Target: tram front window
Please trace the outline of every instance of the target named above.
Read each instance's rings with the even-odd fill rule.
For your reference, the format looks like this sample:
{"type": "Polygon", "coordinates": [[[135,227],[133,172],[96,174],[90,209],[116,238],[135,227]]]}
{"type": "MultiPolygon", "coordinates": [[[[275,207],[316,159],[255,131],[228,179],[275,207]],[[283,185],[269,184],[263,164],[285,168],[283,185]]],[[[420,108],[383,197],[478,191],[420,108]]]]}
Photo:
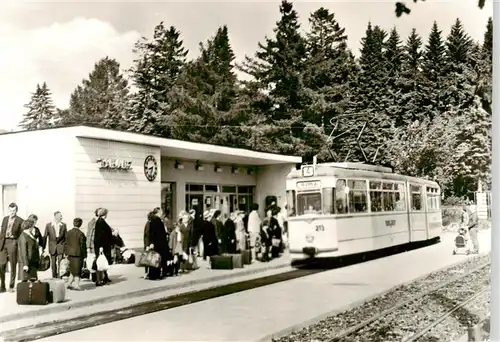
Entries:
{"type": "Polygon", "coordinates": [[[318,193],[297,194],[297,213],[300,217],[300,215],[307,215],[322,214],[321,199],[321,193],[317,192],[318,193]]]}

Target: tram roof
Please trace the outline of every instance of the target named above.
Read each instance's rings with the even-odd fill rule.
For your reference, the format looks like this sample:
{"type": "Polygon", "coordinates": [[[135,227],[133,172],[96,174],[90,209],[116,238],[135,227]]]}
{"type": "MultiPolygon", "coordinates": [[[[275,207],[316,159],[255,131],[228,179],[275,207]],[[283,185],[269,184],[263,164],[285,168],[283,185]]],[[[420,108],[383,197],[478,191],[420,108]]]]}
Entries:
{"type": "Polygon", "coordinates": [[[310,177],[304,177],[301,170],[292,170],[287,177],[289,179],[307,178],[322,177],[328,176],[341,178],[343,177],[350,178],[348,177],[357,178],[376,179],[400,181],[409,181],[423,184],[438,185],[435,181],[409,176],[402,175],[397,173],[393,173],[390,168],[380,166],[358,163],[322,163],[320,164],[316,164],[316,168],[315,175],[310,177]]]}

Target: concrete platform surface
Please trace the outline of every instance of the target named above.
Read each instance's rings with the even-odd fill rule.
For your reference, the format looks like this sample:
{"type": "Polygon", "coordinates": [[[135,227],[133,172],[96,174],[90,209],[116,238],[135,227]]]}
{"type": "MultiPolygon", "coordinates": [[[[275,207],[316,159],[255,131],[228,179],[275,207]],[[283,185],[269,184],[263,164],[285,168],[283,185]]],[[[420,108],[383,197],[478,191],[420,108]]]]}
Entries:
{"type": "MultiPolygon", "coordinates": [[[[47,338],[42,340],[49,341],[206,341],[257,341],[263,339],[269,339],[272,334],[288,330],[292,327],[297,327],[351,306],[355,303],[382,293],[396,286],[413,280],[423,275],[468,258],[466,255],[452,255],[454,233],[445,233],[440,244],[380,259],[358,264],[305,277],[185,306],[47,338]]],[[[491,247],[489,229],[479,233],[482,252],[488,252],[491,247]]]]}
{"type": "MultiPolygon", "coordinates": [[[[134,265],[113,265],[108,272],[112,281],[110,285],[99,287],[89,280],[84,281],[80,284],[84,291],[78,291],[66,290],[67,299],[64,303],[51,304],[44,306],[21,306],[16,303],[16,293],[6,293],[0,294],[0,325],[7,322],[28,318],[38,315],[44,315],[57,312],[62,312],[72,309],[117,301],[159,293],[174,289],[179,289],[198,284],[205,284],[226,279],[233,279],[235,283],[239,277],[251,275],[258,278],[260,273],[270,270],[280,270],[289,267],[291,261],[288,253],[267,263],[255,262],[242,269],[224,270],[211,270],[207,261],[199,260],[200,269],[174,277],[168,277],[162,280],[152,281],[144,279],[144,268],[139,268],[134,265]]],[[[43,280],[51,277],[51,271],[39,272],[39,278],[43,280]]],[[[11,276],[7,273],[7,279],[11,276]]]]}

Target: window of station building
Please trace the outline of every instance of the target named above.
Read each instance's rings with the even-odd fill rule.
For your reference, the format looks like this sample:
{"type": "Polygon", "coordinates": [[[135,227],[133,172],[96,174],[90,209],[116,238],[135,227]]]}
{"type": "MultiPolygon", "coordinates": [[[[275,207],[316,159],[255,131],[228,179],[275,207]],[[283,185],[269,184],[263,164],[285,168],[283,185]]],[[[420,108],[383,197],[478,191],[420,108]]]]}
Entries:
{"type": "Polygon", "coordinates": [[[383,201],[382,182],[378,181],[370,181],[370,190],[371,212],[379,212],[383,211],[383,201]]]}
{"type": "Polygon", "coordinates": [[[204,186],[201,184],[186,184],[185,188],[186,192],[203,192],[204,190],[204,186]]]}
{"type": "Polygon", "coordinates": [[[219,192],[219,186],[217,185],[205,185],[205,192],[219,192]]]}
{"type": "Polygon", "coordinates": [[[234,193],[235,195],[236,191],[236,186],[231,186],[225,185],[227,186],[222,186],[222,192],[225,193],[234,193]]]}
{"type": "Polygon", "coordinates": [[[237,192],[240,194],[253,194],[253,186],[238,186],[237,188],[237,192]]]}
{"type": "Polygon", "coordinates": [[[336,183],[335,196],[335,212],[338,214],[346,214],[348,211],[348,202],[347,187],[346,180],[342,179],[338,179],[336,183]]]}
{"type": "Polygon", "coordinates": [[[322,213],[321,198],[321,192],[315,192],[313,193],[301,193],[297,195],[297,205],[298,215],[303,215],[320,214],[322,213]]]}
{"type": "Polygon", "coordinates": [[[368,197],[367,190],[367,185],[365,180],[348,180],[349,196],[349,203],[348,208],[349,213],[363,213],[368,212],[368,208],[367,197],[368,197]]]}
{"type": "Polygon", "coordinates": [[[411,198],[410,207],[412,211],[420,211],[422,210],[422,206],[421,197],[422,196],[421,191],[421,186],[416,185],[412,185],[410,186],[411,194],[411,198]]]}
{"type": "Polygon", "coordinates": [[[296,209],[296,191],[294,190],[288,190],[287,192],[286,190],[287,209],[288,216],[295,216],[296,212],[295,207],[296,209]]]}

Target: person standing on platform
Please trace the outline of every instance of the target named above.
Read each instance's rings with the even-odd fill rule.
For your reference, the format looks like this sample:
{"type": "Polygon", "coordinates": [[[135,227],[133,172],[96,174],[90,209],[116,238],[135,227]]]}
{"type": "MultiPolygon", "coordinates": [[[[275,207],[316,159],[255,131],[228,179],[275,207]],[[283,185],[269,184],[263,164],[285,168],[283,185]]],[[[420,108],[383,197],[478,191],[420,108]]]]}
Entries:
{"type": "Polygon", "coordinates": [[[222,234],[221,238],[222,242],[221,247],[222,247],[221,254],[228,253],[232,254],[236,253],[236,229],[235,220],[237,216],[237,212],[233,212],[225,221],[223,225],[222,234]]]}
{"type": "MultiPolygon", "coordinates": [[[[34,214],[30,214],[25,222],[28,220],[32,221],[34,226],[33,227],[33,233],[30,235],[33,235],[37,241],[37,242],[39,249],[38,254],[39,252],[39,259],[41,259],[41,255],[45,249],[45,242],[40,230],[36,225],[38,220],[38,217],[34,214]]],[[[18,275],[18,280],[22,280],[25,279],[25,276],[23,268],[21,265],[21,260],[19,260],[18,275]]],[[[28,229],[31,227],[28,225],[23,225],[24,229],[28,229]]],[[[18,248],[19,250],[19,245],[18,248]]]]}
{"type": "Polygon", "coordinates": [[[236,236],[237,244],[236,249],[241,252],[245,250],[246,250],[246,232],[244,220],[245,215],[243,211],[239,211],[235,213],[235,220],[234,220],[236,228],[236,236]]]}
{"type": "Polygon", "coordinates": [[[98,211],[102,208],[97,208],[94,212],[94,217],[90,220],[88,224],[86,237],[87,249],[87,254],[96,254],[94,250],[94,239],[96,222],[98,217],[98,211]]]}
{"type": "Polygon", "coordinates": [[[61,212],[57,211],[54,214],[53,222],[47,223],[45,228],[44,239],[48,247],[49,253],[51,257],[52,276],[55,280],[55,278],[59,278],[64,275],[59,274],[59,266],[64,254],[65,239],[67,230],[66,224],[62,222],[62,216],[61,212]]]}
{"type": "Polygon", "coordinates": [[[211,210],[204,213],[204,219],[203,240],[204,252],[203,257],[204,261],[207,257],[210,257],[218,254],[219,249],[218,248],[218,244],[215,227],[212,221],[212,217],[215,210],[211,210]]]}
{"type": "Polygon", "coordinates": [[[83,223],[82,218],[75,218],[73,221],[73,228],[67,232],[65,244],[65,254],[68,256],[70,268],[70,275],[67,284],[67,288],[80,291],[81,289],[79,284],[84,260],[87,256],[86,241],[86,237],[80,229],[83,223]]]}
{"type": "Polygon", "coordinates": [[[248,220],[248,230],[250,237],[250,245],[252,257],[252,260],[256,260],[256,246],[260,236],[261,228],[261,220],[258,211],[260,206],[255,202],[252,206],[252,210],[249,215],[248,220]]]}
{"type": "Polygon", "coordinates": [[[473,250],[472,253],[474,254],[478,254],[479,252],[478,229],[479,230],[478,226],[478,222],[477,211],[475,205],[471,205],[467,208],[468,214],[468,226],[470,238],[473,246],[473,250]]]}
{"type": "Polygon", "coordinates": [[[202,240],[204,223],[202,215],[198,206],[194,206],[195,214],[193,222],[193,234],[191,242],[191,247],[194,252],[197,256],[203,256],[203,244],[202,240]]]}
{"type": "Polygon", "coordinates": [[[19,266],[22,271],[22,275],[20,277],[19,281],[28,280],[38,280],[38,276],[37,274],[40,262],[39,246],[38,239],[36,235],[35,224],[33,220],[28,219],[22,223],[22,227],[23,231],[18,240],[18,246],[19,266]]]}
{"type": "Polygon", "coordinates": [[[215,233],[217,241],[217,247],[218,251],[222,251],[221,250],[223,230],[223,225],[221,221],[221,211],[217,209],[218,210],[215,210],[211,220],[211,222],[215,228],[215,233]]]}
{"type": "MultiPolygon", "coordinates": [[[[100,208],[98,211],[98,218],[96,222],[95,228],[94,241],[94,250],[98,259],[101,247],[103,250],[103,254],[106,258],[110,266],[112,263],[112,259],[111,252],[114,240],[113,235],[113,231],[106,221],[108,210],[105,208],[100,208]]],[[[109,278],[107,271],[104,271],[104,278],[103,280],[104,284],[110,283],[111,281],[109,278]]],[[[101,280],[96,278],[96,282],[101,280]]],[[[100,285],[101,283],[97,284],[100,285]]]]}
{"type": "Polygon", "coordinates": [[[167,263],[169,260],[169,243],[167,239],[167,232],[161,217],[162,213],[161,208],[157,207],[148,215],[148,223],[145,228],[148,229],[147,234],[145,234],[145,249],[147,250],[152,249],[160,255],[161,259],[161,263],[160,268],[156,268],[148,267],[148,279],[153,280],[157,280],[167,275],[167,263]]]}
{"type": "Polygon", "coordinates": [[[13,292],[14,290],[18,258],[18,239],[22,232],[22,227],[23,219],[17,216],[18,208],[17,203],[10,203],[8,207],[9,215],[3,218],[0,233],[0,293],[6,292],[6,286],[5,281],[7,265],[8,261],[10,264],[10,274],[9,291],[13,292]]]}

